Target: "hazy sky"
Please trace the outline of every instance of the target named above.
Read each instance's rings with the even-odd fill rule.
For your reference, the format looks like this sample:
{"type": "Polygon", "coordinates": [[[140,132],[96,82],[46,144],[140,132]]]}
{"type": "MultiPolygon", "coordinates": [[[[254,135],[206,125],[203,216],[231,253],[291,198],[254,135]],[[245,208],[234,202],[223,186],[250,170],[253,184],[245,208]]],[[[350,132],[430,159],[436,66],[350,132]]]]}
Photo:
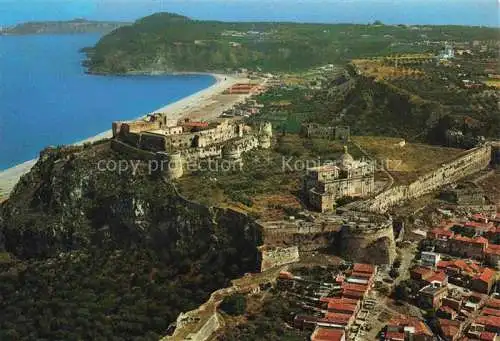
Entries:
{"type": "Polygon", "coordinates": [[[499,10],[499,0],[300,0],[63,0],[0,0],[0,25],[8,25],[31,20],[60,20],[84,17],[89,19],[130,21],[160,11],[175,12],[199,19],[234,20],[277,20],[319,22],[354,22],[363,23],[379,20],[388,23],[427,24],[460,24],[498,26],[499,10]]]}

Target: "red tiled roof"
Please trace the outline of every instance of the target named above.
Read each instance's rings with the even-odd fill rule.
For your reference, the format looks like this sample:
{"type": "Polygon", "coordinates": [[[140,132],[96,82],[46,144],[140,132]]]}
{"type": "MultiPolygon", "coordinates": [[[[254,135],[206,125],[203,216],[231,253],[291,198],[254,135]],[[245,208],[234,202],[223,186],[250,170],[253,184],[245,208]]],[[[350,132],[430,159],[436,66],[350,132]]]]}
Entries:
{"type": "Polygon", "coordinates": [[[426,275],[430,275],[433,272],[432,269],[424,267],[417,267],[412,269],[411,268],[411,272],[421,275],[423,279],[426,275]]]}
{"type": "Polygon", "coordinates": [[[486,253],[489,254],[491,254],[500,255],[500,245],[494,244],[489,244],[488,248],[486,249],[486,253]]]}
{"type": "Polygon", "coordinates": [[[385,340],[390,341],[395,341],[404,340],[404,338],[405,334],[402,332],[390,331],[392,332],[386,332],[385,336],[385,340]]]}
{"type": "Polygon", "coordinates": [[[480,340],[483,341],[491,341],[495,340],[496,334],[497,333],[489,332],[482,332],[480,335],[480,340]]]}
{"type": "Polygon", "coordinates": [[[494,224],[490,223],[485,223],[473,221],[470,221],[466,223],[465,224],[466,227],[470,227],[476,229],[485,229],[487,230],[492,228],[494,224]]]}
{"type": "Polygon", "coordinates": [[[360,272],[365,273],[372,274],[375,272],[375,268],[372,264],[355,263],[353,267],[353,271],[356,272],[360,272]]]}
{"type": "Polygon", "coordinates": [[[488,240],[486,238],[482,237],[477,237],[471,238],[464,236],[458,235],[456,235],[452,237],[453,240],[458,241],[465,243],[474,244],[488,244],[488,240]]]}
{"type": "Polygon", "coordinates": [[[432,332],[431,331],[425,323],[417,318],[406,316],[402,316],[404,317],[398,317],[391,319],[387,325],[390,326],[399,327],[403,327],[410,326],[415,328],[415,335],[424,335],[433,336],[432,332]]]}
{"type": "Polygon", "coordinates": [[[478,236],[473,238],[474,242],[488,245],[489,242],[488,239],[485,238],[481,236],[478,236]]]}
{"type": "Polygon", "coordinates": [[[455,321],[444,319],[438,319],[439,327],[446,338],[449,338],[455,335],[459,332],[461,323],[457,321],[455,321]]]}
{"type": "Polygon", "coordinates": [[[493,308],[487,307],[483,309],[481,313],[483,315],[500,316],[500,310],[493,308]]]}
{"type": "Polygon", "coordinates": [[[454,315],[452,314],[457,314],[457,312],[452,308],[448,306],[442,306],[438,309],[449,314],[454,315]]]}
{"type": "Polygon", "coordinates": [[[329,297],[321,297],[319,302],[323,302],[337,304],[342,304],[357,305],[359,301],[359,300],[347,298],[329,297]]]}
{"type": "Polygon", "coordinates": [[[500,299],[492,298],[491,298],[487,301],[486,306],[489,307],[499,309],[500,309],[500,299]]]}
{"type": "Polygon", "coordinates": [[[325,319],[329,321],[329,322],[341,324],[347,324],[352,317],[353,316],[352,314],[334,313],[327,312],[325,315],[325,319]]]}
{"type": "Polygon", "coordinates": [[[472,219],[480,220],[484,220],[489,218],[485,216],[485,215],[481,213],[477,213],[472,215],[472,219]]]}
{"type": "Polygon", "coordinates": [[[373,276],[373,274],[362,272],[353,271],[351,274],[351,276],[359,277],[363,278],[367,278],[367,279],[373,276]]]}
{"type": "Polygon", "coordinates": [[[344,335],[345,333],[343,330],[339,329],[317,327],[313,333],[311,337],[311,341],[340,341],[344,335]]]}
{"type": "Polygon", "coordinates": [[[190,127],[208,127],[208,122],[207,122],[190,121],[182,123],[183,126],[190,127]]]}
{"type": "Polygon", "coordinates": [[[337,303],[329,302],[328,305],[328,311],[334,311],[351,312],[351,314],[354,314],[355,310],[356,312],[357,307],[356,305],[350,304],[337,303]]]}
{"type": "Polygon", "coordinates": [[[435,228],[428,232],[427,236],[429,237],[431,235],[436,235],[436,237],[447,236],[445,237],[451,238],[454,234],[454,232],[450,230],[444,228],[438,227],[439,228],[435,228]]]}
{"type": "Polygon", "coordinates": [[[433,275],[432,275],[425,280],[426,281],[430,283],[435,282],[433,281],[442,282],[446,281],[448,276],[443,272],[441,271],[437,271],[439,272],[434,272],[433,275]]]}
{"type": "Polygon", "coordinates": [[[343,290],[343,295],[349,297],[353,298],[352,297],[360,299],[361,298],[364,296],[364,292],[348,290],[343,290]]]}
{"type": "Polygon", "coordinates": [[[468,263],[461,259],[457,259],[459,260],[451,261],[442,261],[438,262],[437,267],[441,269],[453,268],[458,269],[469,274],[473,274],[479,272],[480,272],[481,268],[480,266],[473,262],[468,263]]]}
{"type": "Polygon", "coordinates": [[[489,283],[489,282],[493,280],[496,274],[497,273],[493,270],[489,268],[485,268],[481,274],[474,279],[477,280],[478,280],[489,283]]]}
{"type": "Polygon", "coordinates": [[[282,279],[293,279],[293,274],[289,272],[285,271],[281,271],[279,274],[279,278],[282,279]]]}
{"type": "Polygon", "coordinates": [[[363,292],[363,293],[367,291],[368,287],[367,285],[356,284],[348,283],[343,283],[342,285],[342,289],[345,290],[350,291],[354,291],[363,292]]]}
{"type": "Polygon", "coordinates": [[[500,317],[496,316],[481,316],[475,319],[477,320],[473,321],[477,324],[493,327],[498,328],[499,325],[500,327],[500,317]]]}

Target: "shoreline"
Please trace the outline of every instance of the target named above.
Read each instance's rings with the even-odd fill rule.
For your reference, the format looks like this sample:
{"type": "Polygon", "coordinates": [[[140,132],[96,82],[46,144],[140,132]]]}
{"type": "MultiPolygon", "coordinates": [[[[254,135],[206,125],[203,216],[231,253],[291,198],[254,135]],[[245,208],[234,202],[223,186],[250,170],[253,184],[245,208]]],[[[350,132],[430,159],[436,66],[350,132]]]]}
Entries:
{"type": "MultiPolygon", "coordinates": [[[[157,109],[145,115],[142,115],[134,119],[139,119],[153,113],[168,112],[173,115],[178,119],[182,118],[182,113],[191,108],[199,107],[210,97],[220,93],[233,84],[242,80],[242,78],[222,74],[208,73],[187,73],[172,73],[172,75],[195,74],[211,75],[215,79],[215,83],[208,87],[157,109]]],[[[6,169],[0,171],[0,200],[7,198],[19,180],[24,174],[28,173],[38,160],[38,158],[35,158],[6,169]]],[[[72,145],[80,145],[88,142],[92,143],[100,140],[112,137],[112,129],[107,130],[85,139],[71,144],[72,145]]]]}

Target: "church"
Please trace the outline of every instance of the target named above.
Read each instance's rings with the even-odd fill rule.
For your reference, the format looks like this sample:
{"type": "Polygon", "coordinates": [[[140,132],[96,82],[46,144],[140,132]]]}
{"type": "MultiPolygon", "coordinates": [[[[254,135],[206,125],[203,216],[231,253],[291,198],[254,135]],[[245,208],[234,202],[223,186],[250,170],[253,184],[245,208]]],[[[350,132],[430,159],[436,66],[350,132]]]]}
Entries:
{"type": "Polygon", "coordinates": [[[335,165],[331,164],[323,165],[318,167],[308,168],[304,181],[304,191],[310,205],[315,209],[322,212],[330,211],[335,208],[337,200],[344,197],[364,197],[373,193],[375,188],[374,177],[375,168],[373,162],[362,160],[355,160],[348,152],[347,147],[344,147],[344,152],[335,165]]]}

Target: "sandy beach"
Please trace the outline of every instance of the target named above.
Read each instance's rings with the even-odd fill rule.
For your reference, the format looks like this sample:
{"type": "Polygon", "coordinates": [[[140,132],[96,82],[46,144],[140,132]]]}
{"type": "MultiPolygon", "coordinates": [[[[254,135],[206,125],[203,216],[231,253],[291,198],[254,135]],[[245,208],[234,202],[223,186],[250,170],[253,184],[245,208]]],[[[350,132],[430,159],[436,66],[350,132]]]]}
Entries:
{"type": "MultiPolygon", "coordinates": [[[[211,86],[173,103],[169,104],[154,111],[154,113],[160,112],[169,114],[173,118],[179,119],[184,117],[188,112],[204,106],[213,101],[213,97],[221,93],[229,87],[239,82],[249,81],[245,78],[240,78],[226,75],[216,74],[211,74],[217,81],[211,86]]],[[[26,174],[33,166],[37,161],[37,159],[33,159],[0,172],[0,199],[7,197],[14,187],[22,175],[26,174]]],[[[105,138],[109,138],[113,135],[110,129],[96,135],[75,143],[77,145],[87,142],[94,142],[105,138]]],[[[242,100],[247,96],[242,96],[241,99],[242,100]]],[[[205,117],[208,119],[214,117],[205,117]]],[[[112,122],[109,122],[110,127],[112,122]]]]}

